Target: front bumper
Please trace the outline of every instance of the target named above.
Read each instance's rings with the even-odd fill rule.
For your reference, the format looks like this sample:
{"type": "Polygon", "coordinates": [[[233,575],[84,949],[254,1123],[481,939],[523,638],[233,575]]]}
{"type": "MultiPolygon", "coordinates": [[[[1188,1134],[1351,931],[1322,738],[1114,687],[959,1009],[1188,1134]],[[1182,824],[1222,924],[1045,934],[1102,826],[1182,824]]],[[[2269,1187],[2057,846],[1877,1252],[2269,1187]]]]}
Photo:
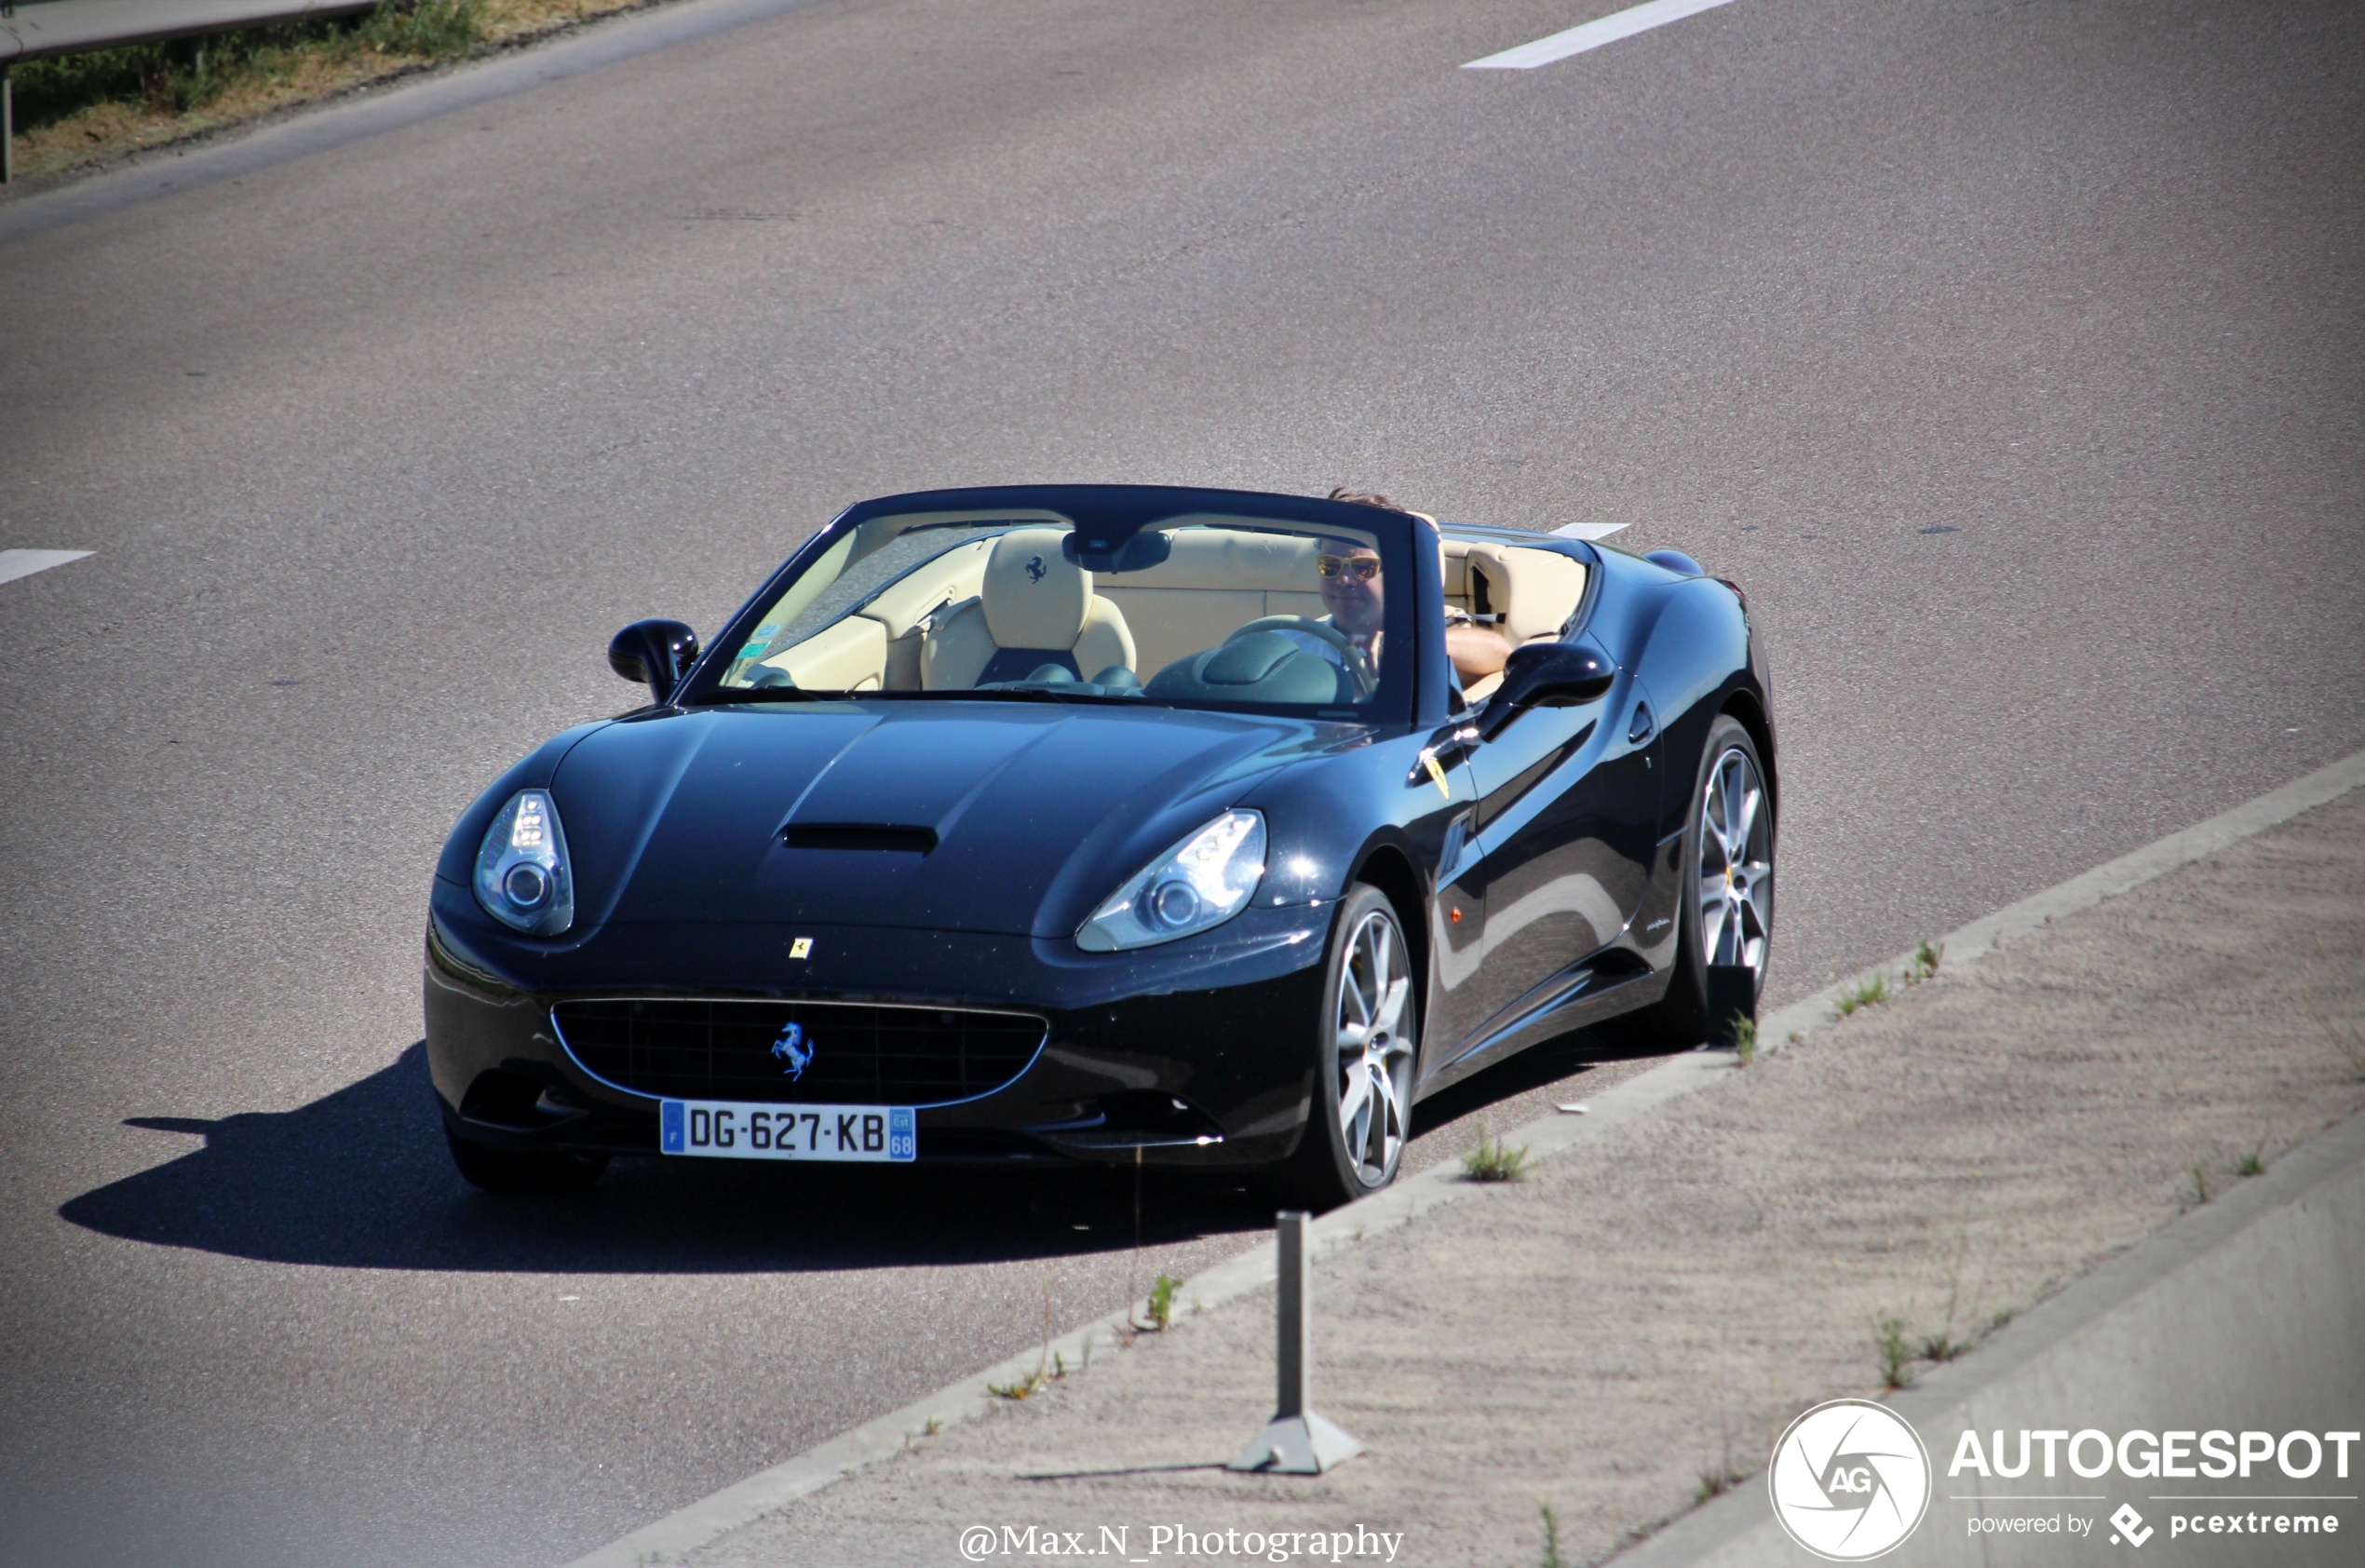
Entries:
{"type": "Polygon", "coordinates": [[[467,890],[439,881],[432,895],[424,988],[428,1061],[448,1129],[456,1137],[493,1147],[656,1155],[659,1101],[597,1079],[567,1050],[550,1009],[568,997],[762,998],[993,1008],[1038,1014],[1048,1025],[1044,1046],[1017,1078],[977,1099],[917,1108],[918,1158],[939,1162],[1130,1161],[1211,1168],[1262,1167],[1287,1157],[1304,1129],[1313,1081],[1331,905],[1250,910],[1204,936],[1130,953],[1086,954],[1065,940],[865,927],[804,929],[770,925],[606,926],[551,944],[516,939],[481,914],[467,890]],[[800,939],[811,944],[801,960],[788,956],[800,939]]]}

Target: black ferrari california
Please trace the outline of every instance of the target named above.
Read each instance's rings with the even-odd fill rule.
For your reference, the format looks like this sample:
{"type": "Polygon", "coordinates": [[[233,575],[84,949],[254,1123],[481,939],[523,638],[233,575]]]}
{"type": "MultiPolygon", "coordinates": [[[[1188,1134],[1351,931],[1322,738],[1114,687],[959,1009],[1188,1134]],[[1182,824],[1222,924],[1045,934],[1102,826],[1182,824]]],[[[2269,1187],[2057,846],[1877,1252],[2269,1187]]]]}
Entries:
{"type": "Polygon", "coordinates": [[[1676,1048],[1721,1036],[1756,1007],[1771,930],[1777,788],[1769,674],[1742,592],[1671,551],[1641,558],[1570,537],[1446,524],[1374,504],[1179,487],[1037,486],[914,493],[855,505],[805,542],[705,649],[680,622],[639,621],[613,640],[611,665],[650,691],[648,706],[562,733],[517,764],[460,818],[431,889],[424,997],[432,1079],[460,1172],[483,1188],[546,1190],[594,1181],[611,1156],[875,1162],[1137,1161],[1274,1171],[1295,1199],[1326,1208],[1393,1180],[1417,1100],[1549,1036],[1608,1022],[1676,1048]]]}

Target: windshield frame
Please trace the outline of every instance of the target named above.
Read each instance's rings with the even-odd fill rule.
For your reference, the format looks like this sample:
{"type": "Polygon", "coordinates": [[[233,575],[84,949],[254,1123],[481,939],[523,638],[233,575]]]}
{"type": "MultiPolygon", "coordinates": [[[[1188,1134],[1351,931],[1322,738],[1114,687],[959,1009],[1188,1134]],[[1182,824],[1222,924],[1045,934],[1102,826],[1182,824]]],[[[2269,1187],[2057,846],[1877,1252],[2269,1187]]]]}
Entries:
{"type": "MultiPolygon", "coordinates": [[[[1144,710],[1173,709],[1392,725],[1444,710],[1443,608],[1436,529],[1412,513],[1311,497],[1186,487],[1055,485],[995,487],[915,493],[874,498],[847,507],[804,542],[750,597],[706,646],[669,704],[683,708],[776,703],[765,689],[725,688],[724,677],[764,617],[798,579],[869,520],[900,514],[1007,512],[1021,526],[1027,514],[1053,513],[1071,523],[1078,538],[1117,552],[1143,527],[1192,515],[1222,514],[1318,531],[1328,527],[1372,535],[1390,573],[1400,572],[1412,591],[1387,595],[1380,686],[1364,703],[1326,707],[1170,697],[1112,697],[1095,701],[1079,692],[1073,701],[1144,710]]],[[[838,703],[1024,699],[1034,695],[987,690],[809,692],[811,699],[838,703]]]]}

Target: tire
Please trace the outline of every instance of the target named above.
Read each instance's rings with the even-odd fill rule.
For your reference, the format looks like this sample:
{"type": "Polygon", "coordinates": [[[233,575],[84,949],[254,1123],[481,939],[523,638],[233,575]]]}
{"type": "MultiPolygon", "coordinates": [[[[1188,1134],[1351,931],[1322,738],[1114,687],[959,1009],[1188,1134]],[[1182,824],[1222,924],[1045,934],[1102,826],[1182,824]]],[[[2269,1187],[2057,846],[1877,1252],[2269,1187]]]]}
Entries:
{"type": "Polygon", "coordinates": [[[1678,955],[1664,999],[1620,1021],[1617,1033],[1637,1043],[1681,1050],[1705,1042],[1730,1043],[1738,1019],[1754,1020],[1764,980],[1774,912],[1775,823],[1762,763],[1748,730],[1729,715],[1719,715],[1709,733],[1690,802],[1680,885],[1678,955]]]}
{"type": "Polygon", "coordinates": [[[1305,1129],[1295,1154],[1278,1174],[1284,1196],[1321,1211],[1377,1191],[1395,1180],[1409,1134],[1418,1040],[1419,988],[1410,964],[1411,949],[1392,904],[1377,888],[1358,883],[1341,901],[1333,922],[1321,1013],[1316,1021],[1316,1068],[1305,1129]]]}
{"type": "Polygon", "coordinates": [[[447,1142],[460,1175],[474,1186],[490,1193],[551,1195],[587,1190],[598,1182],[608,1163],[608,1156],[562,1151],[518,1151],[492,1149],[459,1138],[447,1131],[447,1142]]]}

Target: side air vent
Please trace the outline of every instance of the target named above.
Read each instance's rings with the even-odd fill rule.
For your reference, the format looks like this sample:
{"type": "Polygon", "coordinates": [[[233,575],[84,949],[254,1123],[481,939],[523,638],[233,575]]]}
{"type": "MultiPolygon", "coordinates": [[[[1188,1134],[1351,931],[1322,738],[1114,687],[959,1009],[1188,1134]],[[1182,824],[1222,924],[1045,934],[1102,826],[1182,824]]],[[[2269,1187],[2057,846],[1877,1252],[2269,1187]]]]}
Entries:
{"type": "Polygon", "coordinates": [[[784,831],[784,843],[791,849],[884,851],[926,855],[938,845],[938,834],[929,828],[852,824],[792,824],[784,831]]]}

